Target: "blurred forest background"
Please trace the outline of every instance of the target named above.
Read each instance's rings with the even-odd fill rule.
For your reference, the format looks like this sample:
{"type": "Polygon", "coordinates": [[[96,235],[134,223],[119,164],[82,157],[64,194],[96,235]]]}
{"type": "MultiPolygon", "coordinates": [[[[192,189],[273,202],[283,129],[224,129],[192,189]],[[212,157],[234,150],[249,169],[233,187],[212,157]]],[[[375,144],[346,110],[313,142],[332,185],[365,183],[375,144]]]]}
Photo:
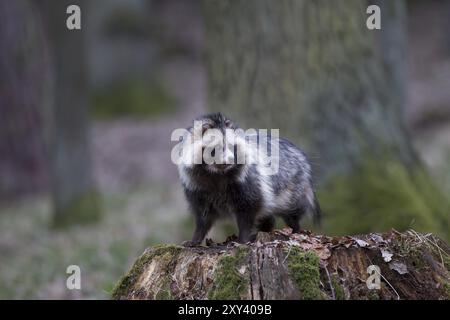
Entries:
{"type": "MultiPolygon", "coordinates": [[[[178,243],[191,237],[193,225],[179,186],[176,167],[170,161],[172,129],[187,126],[194,117],[209,111],[220,110],[243,125],[258,128],[280,128],[280,134],[301,145],[311,156],[316,174],[319,198],[325,212],[324,227],[315,231],[339,235],[412,228],[426,232],[434,232],[449,241],[450,232],[450,1],[440,0],[377,1],[355,0],[341,1],[285,0],[281,1],[113,0],[79,1],[53,0],[0,0],[0,298],[31,298],[46,299],[107,298],[116,281],[147,246],[159,243],[178,243]],[[382,9],[382,30],[370,31],[366,28],[366,7],[377,3],[382,9]],[[66,30],[66,7],[78,3],[82,13],[82,31],[66,30]],[[79,264],[82,273],[81,290],[67,290],[66,285],[66,267],[79,264]]],[[[213,230],[215,240],[221,240],[235,229],[232,223],[226,223],[213,230]]]]}

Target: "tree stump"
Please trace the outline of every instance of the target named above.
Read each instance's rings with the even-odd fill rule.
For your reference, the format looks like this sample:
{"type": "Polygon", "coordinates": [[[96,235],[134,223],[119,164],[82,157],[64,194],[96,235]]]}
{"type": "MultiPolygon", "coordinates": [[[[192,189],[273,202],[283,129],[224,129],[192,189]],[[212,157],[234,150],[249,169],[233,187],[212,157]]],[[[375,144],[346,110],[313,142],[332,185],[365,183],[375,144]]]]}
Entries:
{"type": "Polygon", "coordinates": [[[129,271],[118,283],[113,292],[113,299],[253,299],[257,300],[274,299],[450,299],[450,249],[448,245],[432,234],[420,234],[412,230],[402,233],[393,230],[384,234],[373,233],[359,236],[332,237],[313,234],[307,231],[297,234],[292,234],[290,228],[267,233],[259,233],[255,242],[247,244],[237,244],[231,239],[220,245],[207,240],[207,246],[187,248],[176,245],[161,245],[146,249],[129,271]]]}

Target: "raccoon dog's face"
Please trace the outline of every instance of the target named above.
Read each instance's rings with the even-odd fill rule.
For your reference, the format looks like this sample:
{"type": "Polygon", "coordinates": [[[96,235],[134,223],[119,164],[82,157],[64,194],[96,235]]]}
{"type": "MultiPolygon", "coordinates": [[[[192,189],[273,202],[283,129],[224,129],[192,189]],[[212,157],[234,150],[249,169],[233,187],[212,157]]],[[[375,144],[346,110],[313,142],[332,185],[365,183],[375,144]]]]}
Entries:
{"type": "Polygon", "coordinates": [[[201,166],[207,171],[213,173],[225,173],[242,164],[239,160],[238,153],[242,144],[242,139],[237,130],[239,130],[235,124],[229,119],[220,113],[216,113],[203,116],[194,121],[193,134],[198,139],[201,135],[201,144],[197,144],[194,152],[202,154],[202,162],[201,166]]]}

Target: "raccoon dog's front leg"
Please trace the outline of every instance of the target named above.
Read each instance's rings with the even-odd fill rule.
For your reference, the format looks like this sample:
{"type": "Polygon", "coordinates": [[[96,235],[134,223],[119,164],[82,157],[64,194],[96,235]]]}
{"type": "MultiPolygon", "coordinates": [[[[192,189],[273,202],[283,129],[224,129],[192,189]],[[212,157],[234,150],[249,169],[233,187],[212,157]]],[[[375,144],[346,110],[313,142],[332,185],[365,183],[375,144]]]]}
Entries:
{"type": "Polygon", "coordinates": [[[198,212],[200,213],[195,213],[195,219],[196,225],[194,233],[191,241],[185,241],[183,242],[183,246],[189,247],[196,246],[200,245],[211,227],[216,218],[216,217],[212,212],[208,212],[206,215],[202,213],[198,212]]]}
{"type": "Polygon", "coordinates": [[[300,219],[305,215],[306,211],[305,205],[301,202],[297,207],[287,211],[283,212],[282,217],[286,224],[291,228],[293,233],[299,233],[300,231],[300,219]]]}
{"type": "Polygon", "coordinates": [[[217,212],[212,208],[211,204],[208,200],[203,193],[189,190],[185,190],[186,195],[189,203],[191,212],[194,214],[196,227],[191,241],[184,241],[183,244],[185,246],[196,246],[201,244],[206,235],[217,218],[217,212]]]}
{"type": "Polygon", "coordinates": [[[292,233],[299,233],[300,231],[300,222],[299,224],[300,219],[300,215],[295,212],[292,212],[287,215],[283,216],[283,219],[288,226],[292,229],[292,233]]]}
{"type": "Polygon", "coordinates": [[[250,212],[238,212],[236,215],[236,219],[239,231],[238,242],[241,243],[245,243],[251,241],[253,241],[256,235],[254,230],[255,224],[256,216],[250,212]]]}
{"type": "Polygon", "coordinates": [[[231,189],[233,192],[231,196],[234,211],[239,231],[238,242],[243,243],[255,240],[257,219],[258,215],[262,208],[262,200],[261,196],[257,191],[257,185],[253,185],[251,180],[247,179],[245,184],[234,185],[231,189]]]}

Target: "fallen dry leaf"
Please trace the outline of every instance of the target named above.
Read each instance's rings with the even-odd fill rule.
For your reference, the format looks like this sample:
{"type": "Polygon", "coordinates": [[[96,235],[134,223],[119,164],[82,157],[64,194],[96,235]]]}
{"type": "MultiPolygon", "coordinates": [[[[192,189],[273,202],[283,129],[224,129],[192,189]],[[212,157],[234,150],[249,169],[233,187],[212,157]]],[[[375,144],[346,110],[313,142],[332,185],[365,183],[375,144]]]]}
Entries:
{"type": "Polygon", "coordinates": [[[393,261],[389,263],[389,266],[392,271],[393,270],[397,271],[398,273],[402,275],[408,273],[408,271],[407,267],[404,263],[396,261],[393,261]]]}
{"type": "Polygon", "coordinates": [[[330,250],[328,248],[324,247],[320,248],[315,250],[316,253],[321,260],[325,260],[329,258],[330,258],[331,254],[330,250]]]}
{"type": "Polygon", "coordinates": [[[388,251],[384,249],[381,249],[382,256],[385,262],[390,262],[392,259],[393,254],[388,251]]]}
{"type": "Polygon", "coordinates": [[[371,234],[371,240],[375,242],[376,243],[386,243],[386,242],[383,238],[383,237],[378,234],[371,234]]]}
{"type": "Polygon", "coordinates": [[[354,238],[354,239],[360,248],[361,247],[368,247],[369,245],[370,244],[365,241],[360,239],[354,238]]]}

